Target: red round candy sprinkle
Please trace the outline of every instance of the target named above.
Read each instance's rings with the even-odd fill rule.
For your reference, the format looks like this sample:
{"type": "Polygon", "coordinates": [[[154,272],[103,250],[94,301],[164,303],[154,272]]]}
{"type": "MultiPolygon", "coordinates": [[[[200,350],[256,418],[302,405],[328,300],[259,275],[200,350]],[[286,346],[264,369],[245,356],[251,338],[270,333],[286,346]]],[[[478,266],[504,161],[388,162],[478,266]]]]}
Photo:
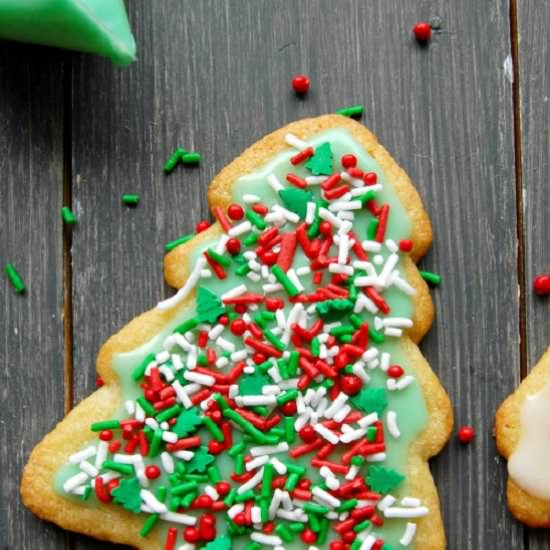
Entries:
{"type": "Polygon", "coordinates": [[[240,512],[233,517],[233,522],[237,525],[242,526],[247,525],[248,522],[246,516],[243,512],[240,512]]]}
{"type": "Polygon", "coordinates": [[[159,467],[155,465],[148,465],[145,469],[145,476],[149,479],[156,479],[160,476],[161,472],[159,467]]]}
{"type": "Polygon", "coordinates": [[[145,399],[150,402],[152,402],[156,401],[157,392],[153,391],[155,390],[147,389],[144,393],[145,399]]]}
{"type": "Polygon", "coordinates": [[[471,442],[474,439],[475,435],[475,431],[471,426],[465,425],[461,427],[460,428],[458,432],[458,438],[462,443],[467,444],[471,442]]]}
{"type": "Polygon", "coordinates": [[[356,534],[354,531],[350,530],[350,531],[345,532],[341,535],[344,542],[349,544],[353,542],[354,542],[355,538],[356,538],[356,534]]]}
{"type": "Polygon", "coordinates": [[[241,220],[243,218],[244,214],[244,209],[238,204],[232,204],[228,207],[227,211],[229,218],[235,221],[241,220]]]}
{"type": "Polygon", "coordinates": [[[266,308],[270,311],[275,311],[284,307],[284,301],[280,299],[276,298],[267,298],[265,301],[266,308]]]}
{"type": "Polygon", "coordinates": [[[210,496],[206,495],[201,495],[196,498],[194,502],[194,506],[198,508],[210,508],[212,505],[213,500],[210,496]]]}
{"type": "Polygon", "coordinates": [[[239,240],[235,238],[232,238],[227,241],[226,245],[226,249],[228,253],[232,255],[236,255],[240,252],[241,244],[239,240]]]}
{"type": "Polygon", "coordinates": [[[118,452],[121,446],[121,445],[120,441],[113,441],[109,444],[108,449],[110,453],[114,453],[118,452]]]}
{"type": "Polygon", "coordinates": [[[195,527],[186,527],[184,530],[183,536],[185,541],[189,543],[194,543],[199,541],[201,537],[200,538],[200,533],[198,529],[195,527]]]}
{"type": "Polygon", "coordinates": [[[315,543],[317,539],[317,535],[316,534],[312,529],[307,528],[301,533],[300,537],[303,542],[310,545],[315,543]]]}
{"type": "Polygon", "coordinates": [[[111,441],[113,437],[113,432],[110,430],[104,430],[102,431],[101,431],[99,436],[100,440],[105,441],[111,441]]]}
{"type": "Polygon", "coordinates": [[[310,81],[308,77],[304,75],[296,75],[292,80],[292,86],[294,90],[297,94],[306,94],[309,89],[310,85],[310,81]]]}
{"type": "Polygon", "coordinates": [[[215,486],[216,490],[221,497],[226,496],[229,492],[231,488],[231,484],[225,481],[219,481],[215,486]]]}
{"type": "Polygon", "coordinates": [[[285,416],[292,416],[296,413],[297,409],[297,406],[295,401],[288,401],[281,406],[281,410],[285,416]]]}
{"type": "Polygon", "coordinates": [[[242,319],[236,319],[231,323],[230,328],[231,332],[235,335],[238,336],[243,335],[246,330],[246,322],[242,319]]]}
{"type": "Polygon", "coordinates": [[[376,184],[377,182],[377,174],[374,172],[369,172],[364,174],[363,179],[364,182],[367,186],[376,184]]]}
{"type": "Polygon", "coordinates": [[[362,386],[362,380],[357,376],[352,374],[350,375],[346,375],[341,378],[340,383],[341,390],[345,393],[349,395],[355,395],[361,390],[362,386]]]}
{"type": "Polygon", "coordinates": [[[218,322],[221,324],[225,326],[228,325],[229,321],[229,317],[226,315],[221,315],[220,317],[219,315],[218,322]]]}
{"type": "Polygon", "coordinates": [[[133,429],[131,425],[125,425],[122,430],[122,438],[125,440],[130,440],[133,436],[133,429]]]}
{"type": "Polygon", "coordinates": [[[223,452],[225,448],[223,443],[219,441],[215,440],[211,440],[208,445],[208,451],[212,454],[217,455],[223,452]]]}
{"type": "Polygon", "coordinates": [[[413,244],[411,240],[407,239],[404,239],[399,242],[399,247],[400,251],[407,253],[411,251],[413,247],[413,244]]]}
{"type": "Polygon", "coordinates": [[[208,220],[203,220],[199,222],[198,222],[195,227],[196,233],[200,233],[204,231],[209,228],[211,224],[210,223],[208,220]]]}
{"type": "Polygon", "coordinates": [[[355,155],[351,154],[347,154],[342,156],[341,161],[342,167],[347,170],[347,169],[352,167],[356,167],[357,163],[357,158],[355,155]]]}
{"type": "Polygon", "coordinates": [[[550,275],[540,275],[535,277],[533,281],[533,288],[536,294],[540,296],[546,295],[550,293],[550,275]]]}
{"type": "Polygon", "coordinates": [[[277,259],[277,255],[276,253],[271,251],[266,251],[261,258],[264,263],[269,266],[273,266],[276,263],[277,259]]]}
{"type": "Polygon", "coordinates": [[[313,427],[310,425],[305,425],[298,433],[300,437],[304,442],[309,443],[315,440],[317,436],[315,431],[313,427]]]}
{"type": "Polygon", "coordinates": [[[416,39],[420,42],[425,42],[429,41],[432,35],[432,28],[430,23],[422,21],[418,23],[413,27],[412,31],[416,39]]]}
{"type": "Polygon", "coordinates": [[[397,378],[401,377],[404,373],[404,371],[402,367],[398,365],[392,365],[388,368],[387,372],[388,376],[392,378],[397,378]]]}
{"type": "Polygon", "coordinates": [[[326,235],[330,235],[332,232],[332,227],[329,221],[322,221],[320,224],[319,229],[321,233],[322,234],[326,236],[326,235]]]}
{"type": "Polygon", "coordinates": [[[267,358],[264,354],[259,352],[255,352],[252,357],[252,361],[253,360],[255,364],[259,365],[263,363],[267,360],[267,358]]]}
{"type": "Polygon", "coordinates": [[[344,550],[344,544],[342,541],[338,540],[332,540],[329,546],[330,550],[344,550]]]}

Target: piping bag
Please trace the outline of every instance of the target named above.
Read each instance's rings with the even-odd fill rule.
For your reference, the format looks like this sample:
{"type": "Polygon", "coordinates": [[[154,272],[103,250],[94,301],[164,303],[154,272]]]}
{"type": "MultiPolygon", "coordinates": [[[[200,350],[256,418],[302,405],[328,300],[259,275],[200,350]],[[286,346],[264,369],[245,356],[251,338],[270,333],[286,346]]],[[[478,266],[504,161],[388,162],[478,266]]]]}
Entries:
{"type": "Polygon", "coordinates": [[[136,46],[129,24],[123,0],[0,0],[0,38],[45,45],[101,55],[109,58],[118,65],[127,65],[135,60],[136,46]]]}

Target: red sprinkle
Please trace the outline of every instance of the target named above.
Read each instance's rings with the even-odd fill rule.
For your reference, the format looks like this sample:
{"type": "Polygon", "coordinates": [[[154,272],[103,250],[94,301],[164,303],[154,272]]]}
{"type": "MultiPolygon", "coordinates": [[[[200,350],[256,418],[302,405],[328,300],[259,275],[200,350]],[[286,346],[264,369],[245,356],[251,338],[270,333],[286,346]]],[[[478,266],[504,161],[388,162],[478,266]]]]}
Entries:
{"type": "Polygon", "coordinates": [[[388,376],[392,378],[397,378],[401,377],[404,373],[404,371],[402,367],[398,365],[392,365],[388,368],[387,372],[388,376]]]}
{"type": "Polygon", "coordinates": [[[243,218],[244,214],[244,209],[238,204],[232,203],[227,209],[227,213],[230,219],[236,221],[240,220],[243,218]]]}
{"type": "Polygon", "coordinates": [[[204,231],[210,227],[211,223],[207,220],[204,220],[200,221],[196,224],[195,229],[196,233],[200,233],[204,231]]]}
{"type": "Polygon", "coordinates": [[[221,227],[222,227],[223,231],[227,233],[231,228],[231,224],[230,223],[227,219],[224,213],[222,208],[218,206],[216,206],[213,210],[214,215],[216,218],[221,227]]]}
{"type": "Polygon", "coordinates": [[[295,75],[292,80],[292,87],[297,94],[306,94],[309,89],[310,85],[310,81],[308,77],[304,75],[295,75]]]}
{"type": "Polygon", "coordinates": [[[432,28],[429,22],[422,21],[418,23],[413,27],[412,31],[417,41],[422,42],[426,42],[430,40],[432,35],[432,28]]]}
{"type": "Polygon", "coordinates": [[[539,275],[533,279],[533,288],[536,294],[540,296],[546,295],[550,293],[550,275],[539,275]]]}
{"type": "Polygon", "coordinates": [[[241,245],[239,240],[235,238],[232,238],[227,241],[226,245],[226,249],[230,255],[238,255],[240,251],[241,245]]]}
{"type": "Polygon", "coordinates": [[[301,163],[309,158],[314,155],[314,150],[311,146],[301,151],[292,157],[291,157],[290,161],[292,165],[297,165],[301,163]]]}
{"type": "Polygon", "coordinates": [[[290,173],[286,175],[286,180],[293,185],[299,188],[304,189],[307,187],[307,182],[303,179],[295,175],[295,174],[290,173]]]}
{"type": "Polygon", "coordinates": [[[342,167],[347,170],[348,169],[352,167],[356,167],[357,163],[357,158],[355,155],[351,154],[347,154],[342,156],[341,161],[342,167]]]}
{"type": "Polygon", "coordinates": [[[377,183],[377,174],[374,172],[369,172],[364,174],[363,179],[364,183],[368,186],[373,185],[377,183]]]}
{"type": "Polygon", "coordinates": [[[474,439],[475,435],[475,431],[472,426],[465,425],[461,426],[458,432],[458,438],[462,443],[467,444],[471,442],[474,439]]]}
{"type": "Polygon", "coordinates": [[[148,479],[156,479],[160,476],[161,472],[159,467],[155,465],[150,465],[145,468],[145,474],[148,479]]]}
{"type": "Polygon", "coordinates": [[[411,251],[413,247],[413,244],[411,240],[407,239],[404,239],[399,242],[399,248],[401,252],[403,252],[407,253],[411,251]]]}

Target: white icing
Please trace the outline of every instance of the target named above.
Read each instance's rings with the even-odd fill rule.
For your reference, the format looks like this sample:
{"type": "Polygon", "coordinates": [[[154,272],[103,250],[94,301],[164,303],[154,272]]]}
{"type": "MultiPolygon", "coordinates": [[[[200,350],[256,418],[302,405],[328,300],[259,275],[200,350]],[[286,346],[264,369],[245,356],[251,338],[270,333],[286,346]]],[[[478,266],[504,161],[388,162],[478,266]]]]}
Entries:
{"type": "Polygon", "coordinates": [[[538,393],[528,396],[522,404],[520,412],[520,440],[515,450],[508,460],[508,470],[511,477],[520,487],[532,496],[545,500],[550,500],[550,382],[538,393]]]}

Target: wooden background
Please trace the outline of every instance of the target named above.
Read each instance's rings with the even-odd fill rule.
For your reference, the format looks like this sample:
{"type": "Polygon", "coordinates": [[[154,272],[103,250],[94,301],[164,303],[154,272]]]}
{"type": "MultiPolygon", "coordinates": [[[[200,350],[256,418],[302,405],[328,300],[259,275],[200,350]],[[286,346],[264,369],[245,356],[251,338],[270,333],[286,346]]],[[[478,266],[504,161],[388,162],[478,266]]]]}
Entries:
{"type": "Polygon", "coordinates": [[[363,119],[415,181],[433,221],[436,241],[422,266],[442,273],[444,284],[433,292],[438,319],[421,347],[452,398],[457,424],[472,423],[479,434],[472,446],[462,447],[454,438],[432,465],[439,488],[450,549],[474,550],[550,548],[550,535],[522,527],[505,508],[505,465],[497,455],[491,432],[495,409],[542,353],[550,341],[549,302],[533,296],[529,285],[534,274],[550,270],[549,221],[546,204],[549,177],[550,71],[545,63],[549,49],[550,2],[546,0],[463,0],[459,2],[412,0],[199,0],[133,0],[128,10],[139,47],[139,61],[124,71],[103,59],[0,41],[0,265],[13,261],[29,286],[26,296],[17,295],[7,283],[0,284],[0,473],[0,549],[108,549],[108,545],[66,533],[33,517],[20,503],[18,488],[22,467],[32,447],[63,417],[64,412],[95,389],[95,356],[102,342],[129,320],[171,293],[162,280],[163,243],[191,230],[207,213],[205,193],[211,177],[250,143],[287,122],[361,102],[367,107],[363,119]],[[198,150],[204,159],[200,167],[163,176],[163,162],[176,145],[198,150]],[[435,17],[442,25],[427,48],[421,48],[411,39],[410,28],[416,21],[435,17]],[[292,74],[309,74],[313,89],[302,101],[289,89],[292,74]],[[58,211],[63,204],[71,205],[79,220],[73,231],[64,230],[58,211]],[[140,193],[142,201],[136,210],[121,206],[122,193],[140,193]],[[514,59],[514,83],[503,67],[508,55],[514,59]]]}

